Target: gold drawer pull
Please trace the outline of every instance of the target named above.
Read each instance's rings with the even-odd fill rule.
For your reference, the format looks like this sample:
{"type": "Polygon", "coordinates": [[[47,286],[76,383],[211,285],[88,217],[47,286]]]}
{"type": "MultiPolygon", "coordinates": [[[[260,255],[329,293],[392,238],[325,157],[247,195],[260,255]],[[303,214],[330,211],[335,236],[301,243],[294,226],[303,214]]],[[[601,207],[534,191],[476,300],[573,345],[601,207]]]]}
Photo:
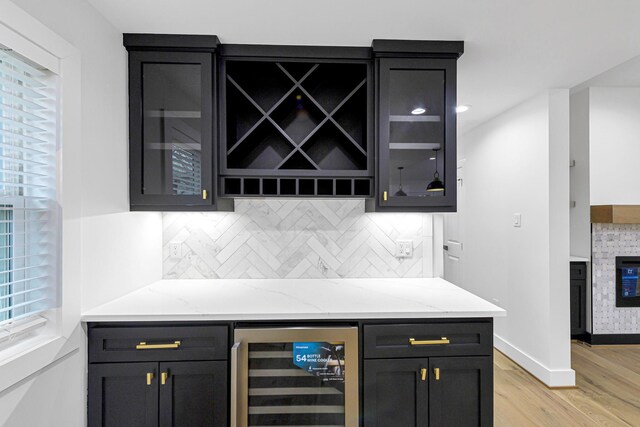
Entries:
{"type": "Polygon", "coordinates": [[[165,385],[168,377],[168,373],[166,372],[162,372],[161,375],[161,384],[164,385],[165,385]]]}
{"type": "Polygon", "coordinates": [[[154,377],[153,373],[147,373],[146,376],[146,383],[149,387],[150,386],[152,381],[154,377]]]}
{"type": "Polygon", "coordinates": [[[422,381],[426,381],[427,377],[427,369],[425,368],[421,368],[420,373],[421,371],[421,379],[422,381]]]}
{"type": "Polygon", "coordinates": [[[434,368],[434,370],[435,380],[438,381],[440,380],[440,369],[438,368],[434,368]]]}
{"type": "Polygon", "coordinates": [[[418,345],[434,345],[449,344],[450,340],[445,337],[440,338],[442,339],[436,340],[416,340],[413,338],[409,338],[409,342],[411,346],[418,345]]]}
{"type": "Polygon", "coordinates": [[[140,342],[136,347],[137,350],[158,349],[176,349],[180,347],[181,343],[181,341],[176,341],[172,343],[156,344],[148,344],[145,342],[140,342]]]}

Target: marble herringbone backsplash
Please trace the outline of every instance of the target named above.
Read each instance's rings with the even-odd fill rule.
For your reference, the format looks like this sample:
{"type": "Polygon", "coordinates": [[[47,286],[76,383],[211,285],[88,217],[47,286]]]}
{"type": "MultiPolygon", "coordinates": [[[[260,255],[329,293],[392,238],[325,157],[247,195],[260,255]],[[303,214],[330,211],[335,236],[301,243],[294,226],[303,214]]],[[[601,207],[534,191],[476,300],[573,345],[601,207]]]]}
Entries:
{"type": "Polygon", "coordinates": [[[364,213],[364,200],[236,199],[234,213],[163,213],[163,275],[165,279],[204,278],[274,278],[371,277],[431,277],[433,270],[433,237],[432,215],[416,213],[364,213]],[[414,253],[412,258],[402,259],[395,258],[395,243],[397,239],[413,239],[414,253]],[[171,242],[181,242],[182,255],[178,258],[169,257],[171,242]]]}

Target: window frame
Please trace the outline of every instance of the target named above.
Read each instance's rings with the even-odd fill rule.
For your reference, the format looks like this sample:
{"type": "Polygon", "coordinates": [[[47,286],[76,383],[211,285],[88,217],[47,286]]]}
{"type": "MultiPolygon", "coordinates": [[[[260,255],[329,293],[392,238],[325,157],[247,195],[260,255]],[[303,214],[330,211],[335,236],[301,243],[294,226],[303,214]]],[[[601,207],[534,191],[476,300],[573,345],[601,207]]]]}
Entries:
{"type": "Polygon", "coordinates": [[[38,319],[31,318],[24,322],[15,322],[16,339],[0,348],[0,392],[10,387],[60,359],[68,357],[79,349],[84,336],[80,322],[81,306],[81,214],[82,193],[81,136],[81,68],[80,51],[13,3],[6,0],[0,0],[0,6],[3,12],[0,18],[0,44],[8,47],[24,57],[50,70],[58,79],[56,146],[57,166],[57,211],[52,214],[58,230],[58,252],[65,255],[59,257],[57,272],[57,307],[42,313],[38,319]]]}

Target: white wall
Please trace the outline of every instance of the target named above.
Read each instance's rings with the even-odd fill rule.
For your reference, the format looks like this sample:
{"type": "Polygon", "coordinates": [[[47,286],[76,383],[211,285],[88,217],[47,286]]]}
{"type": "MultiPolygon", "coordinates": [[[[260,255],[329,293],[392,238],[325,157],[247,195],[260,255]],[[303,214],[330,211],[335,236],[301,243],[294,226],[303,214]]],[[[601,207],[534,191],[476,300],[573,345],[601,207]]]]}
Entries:
{"type": "Polygon", "coordinates": [[[458,138],[465,157],[465,263],[463,287],[487,300],[495,302],[507,310],[507,318],[495,319],[496,346],[548,385],[559,386],[575,384],[575,376],[570,363],[569,294],[569,126],[569,90],[551,90],[513,108],[458,138]],[[522,228],[515,228],[512,224],[514,212],[522,214],[522,228]]]}
{"type": "Polygon", "coordinates": [[[86,310],[160,278],[161,274],[161,215],[157,213],[129,213],[128,197],[127,62],[126,51],[122,45],[122,35],[91,6],[85,0],[58,0],[54,2],[43,2],[39,0],[14,0],[15,3],[79,49],[82,56],[82,76],[83,192],[82,196],[83,224],[83,284],[82,307],[86,310]]]}
{"type": "Polygon", "coordinates": [[[640,168],[637,163],[640,158],[640,88],[590,87],[589,92],[589,140],[590,172],[590,193],[591,205],[620,204],[640,204],[640,168]]]}
{"type": "MultiPolygon", "coordinates": [[[[82,308],[87,309],[161,278],[161,215],[157,213],[128,213],[128,189],[126,52],[122,46],[122,36],[96,11],[83,0],[58,0],[52,3],[35,0],[13,0],[16,4],[80,50],[82,58],[81,88],[83,145],[81,153],[65,153],[65,164],[76,161],[82,162],[82,212],[81,259],[71,260],[80,264],[82,272],[82,308]]],[[[84,346],[78,352],[49,366],[30,378],[0,393],[0,426],[76,426],[85,424],[85,392],[86,352],[84,346]],[[37,405],[39,410],[31,410],[37,405]]]]}
{"type": "Polygon", "coordinates": [[[43,370],[0,393],[0,425],[4,427],[24,427],[28,426],[51,427],[68,426],[72,427],[85,425],[84,405],[82,395],[78,395],[85,387],[83,351],[75,351],[66,357],[57,361],[43,370]]]}

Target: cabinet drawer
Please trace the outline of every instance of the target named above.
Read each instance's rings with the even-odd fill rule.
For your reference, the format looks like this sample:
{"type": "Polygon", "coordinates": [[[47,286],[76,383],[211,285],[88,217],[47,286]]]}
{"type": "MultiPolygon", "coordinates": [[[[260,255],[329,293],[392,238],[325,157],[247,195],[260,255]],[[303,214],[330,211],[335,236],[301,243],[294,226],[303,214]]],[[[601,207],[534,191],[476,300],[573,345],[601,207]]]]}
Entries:
{"type": "Polygon", "coordinates": [[[395,358],[441,356],[484,355],[491,355],[493,345],[492,322],[479,322],[475,323],[432,323],[410,324],[376,325],[364,325],[364,348],[363,353],[365,358],[395,358]]]}
{"type": "Polygon", "coordinates": [[[582,280],[586,279],[586,266],[584,263],[580,262],[580,263],[579,263],[574,262],[570,263],[570,279],[573,280],[582,280]]]}
{"type": "Polygon", "coordinates": [[[89,327],[89,363],[104,362],[164,361],[195,360],[226,360],[228,351],[228,326],[208,325],[198,326],[155,326],[89,327]]]}

